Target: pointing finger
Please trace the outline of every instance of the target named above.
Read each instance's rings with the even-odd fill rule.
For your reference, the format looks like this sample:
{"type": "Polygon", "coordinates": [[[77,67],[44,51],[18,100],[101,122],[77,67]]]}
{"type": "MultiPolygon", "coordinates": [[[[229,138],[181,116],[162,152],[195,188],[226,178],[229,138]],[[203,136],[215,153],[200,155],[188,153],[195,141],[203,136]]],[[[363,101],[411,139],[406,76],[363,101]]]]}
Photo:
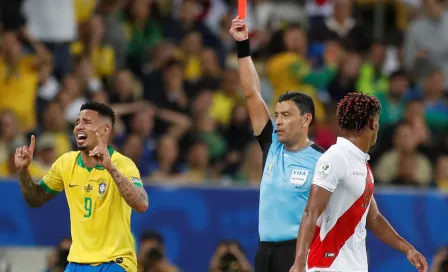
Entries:
{"type": "Polygon", "coordinates": [[[31,139],[29,149],[30,152],[33,153],[35,148],[35,136],[33,135],[31,135],[31,139]]]}
{"type": "Polygon", "coordinates": [[[101,145],[105,145],[104,144],[101,137],[100,138],[100,134],[97,132],[96,131],[96,136],[99,144],[101,145]]]}

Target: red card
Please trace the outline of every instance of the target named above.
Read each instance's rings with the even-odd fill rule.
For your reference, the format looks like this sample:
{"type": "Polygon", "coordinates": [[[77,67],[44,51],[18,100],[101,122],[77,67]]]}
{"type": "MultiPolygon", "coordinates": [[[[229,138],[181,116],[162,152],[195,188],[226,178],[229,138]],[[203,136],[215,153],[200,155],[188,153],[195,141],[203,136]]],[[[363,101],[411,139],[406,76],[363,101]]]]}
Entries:
{"type": "Polygon", "coordinates": [[[240,19],[244,19],[246,16],[246,0],[238,0],[238,15],[240,19]]]}

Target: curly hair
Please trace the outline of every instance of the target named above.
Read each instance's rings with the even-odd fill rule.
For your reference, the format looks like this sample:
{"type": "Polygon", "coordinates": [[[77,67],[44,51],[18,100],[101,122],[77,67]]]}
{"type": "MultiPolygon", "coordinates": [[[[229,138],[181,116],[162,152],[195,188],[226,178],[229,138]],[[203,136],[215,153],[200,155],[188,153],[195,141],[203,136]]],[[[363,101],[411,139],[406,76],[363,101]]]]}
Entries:
{"type": "Polygon", "coordinates": [[[367,127],[369,120],[381,112],[381,106],[379,101],[376,97],[370,96],[366,94],[360,93],[350,93],[344,97],[338,104],[336,116],[337,122],[339,126],[342,130],[349,130],[359,132],[363,130],[367,127]]]}

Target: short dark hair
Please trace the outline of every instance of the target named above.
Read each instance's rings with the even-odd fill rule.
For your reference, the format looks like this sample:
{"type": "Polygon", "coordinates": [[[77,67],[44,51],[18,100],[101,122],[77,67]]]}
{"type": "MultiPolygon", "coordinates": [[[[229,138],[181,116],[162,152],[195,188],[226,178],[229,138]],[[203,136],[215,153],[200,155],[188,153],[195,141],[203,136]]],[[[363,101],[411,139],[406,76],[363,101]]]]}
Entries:
{"type": "Polygon", "coordinates": [[[96,112],[101,116],[106,117],[110,119],[112,124],[112,128],[115,124],[115,119],[116,119],[114,111],[113,112],[112,108],[105,104],[96,102],[88,102],[84,104],[81,107],[80,111],[87,110],[91,110],[96,112]]]}
{"type": "Polygon", "coordinates": [[[381,106],[379,101],[376,97],[370,96],[366,94],[360,93],[348,93],[338,104],[336,117],[339,127],[343,130],[349,130],[359,132],[363,130],[367,127],[369,120],[381,112],[381,106]]]}
{"type": "Polygon", "coordinates": [[[147,240],[152,240],[156,241],[160,244],[162,245],[164,244],[164,240],[162,235],[159,232],[155,231],[147,231],[143,233],[140,239],[140,242],[149,241],[147,240]]]}
{"type": "Polygon", "coordinates": [[[310,124],[310,125],[314,122],[315,110],[315,106],[313,101],[311,97],[303,93],[295,91],[287,91],[280,96],[278,100],[279,103],[286,101],[293,101],[300,111],[302,115],[308,113],[312,114],[312,120],[310,124]]]}

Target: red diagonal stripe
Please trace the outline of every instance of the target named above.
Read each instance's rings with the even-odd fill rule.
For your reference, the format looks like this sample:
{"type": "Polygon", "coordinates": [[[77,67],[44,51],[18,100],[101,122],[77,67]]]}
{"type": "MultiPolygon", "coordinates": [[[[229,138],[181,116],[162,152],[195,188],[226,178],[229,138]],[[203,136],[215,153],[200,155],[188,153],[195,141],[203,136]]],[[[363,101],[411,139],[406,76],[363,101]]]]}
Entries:
{"type": "Polygon", "coordinates": [[[308,257],[308,268],[329,268],[337,257],[341,249],[347,241],[354,233],[357,226],[360,222],[370,202],[374,190],[374,186],[372,180],[372,173],[369,165],[367,163],[367,172],[366,183],[364,192],[355,202],[337,221],[334,227],[329,232],[321,242],[320,236],[320,227],[317,226],[314,235],[311,245],[308,257]],[[329,256],[325,254],[333,254],[329,256]]]}

